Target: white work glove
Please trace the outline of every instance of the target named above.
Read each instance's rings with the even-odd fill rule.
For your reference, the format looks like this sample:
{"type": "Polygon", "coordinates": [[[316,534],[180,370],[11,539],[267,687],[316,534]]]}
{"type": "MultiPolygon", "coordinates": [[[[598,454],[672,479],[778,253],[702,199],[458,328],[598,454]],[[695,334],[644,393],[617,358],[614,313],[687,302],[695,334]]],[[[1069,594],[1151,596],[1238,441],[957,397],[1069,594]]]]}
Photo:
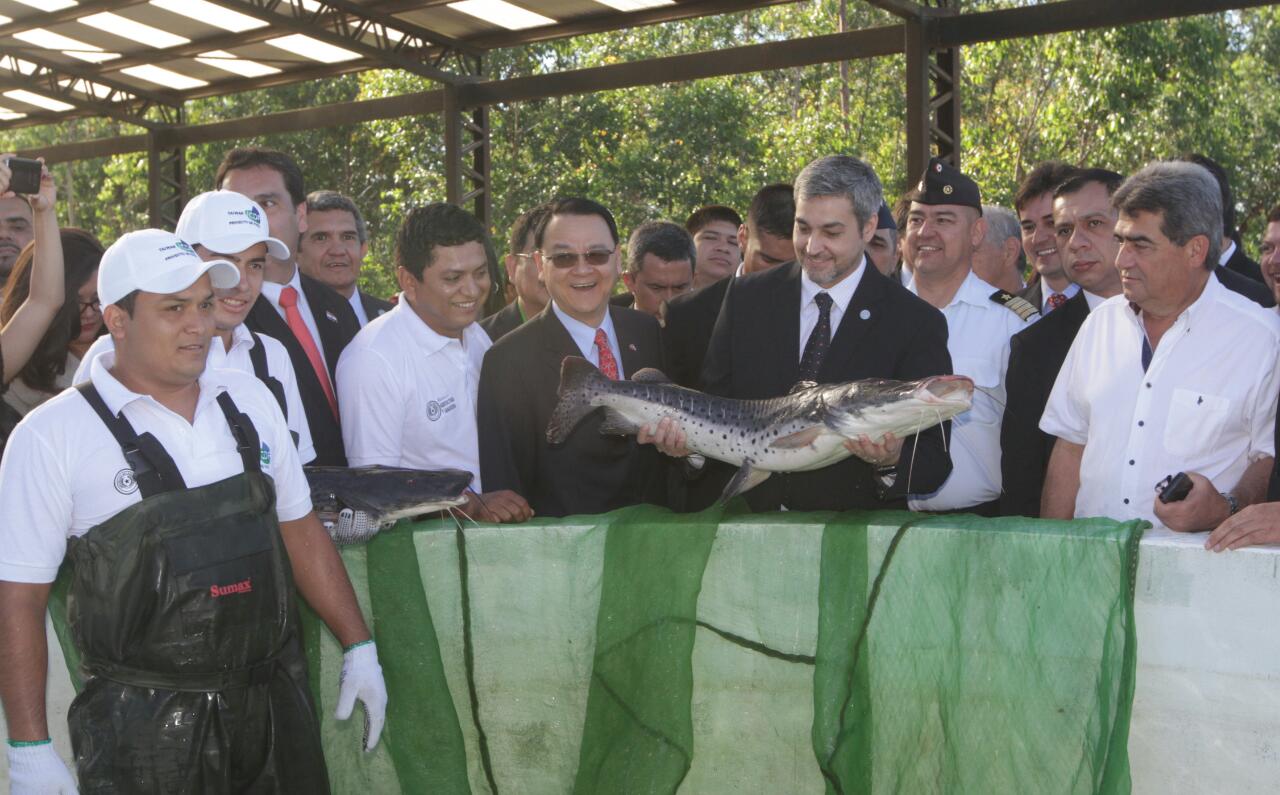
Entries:
{"type": "Polygon", "coordinates": [[[78,795],[77,783],[49,740],[35,745],[8,746],[7,751],[11,795],[78,795]]]}
{"type": "Polygon", "coordinates": [[[335,719],[346,720],[351,716],[357,698],[363,703],[365,715],[365,750],[370,751],[377,745],[384,723],[388,698],[386,688],[378,658],[375,644],[370,640],[352,647],[344,653],[335,719]]]}

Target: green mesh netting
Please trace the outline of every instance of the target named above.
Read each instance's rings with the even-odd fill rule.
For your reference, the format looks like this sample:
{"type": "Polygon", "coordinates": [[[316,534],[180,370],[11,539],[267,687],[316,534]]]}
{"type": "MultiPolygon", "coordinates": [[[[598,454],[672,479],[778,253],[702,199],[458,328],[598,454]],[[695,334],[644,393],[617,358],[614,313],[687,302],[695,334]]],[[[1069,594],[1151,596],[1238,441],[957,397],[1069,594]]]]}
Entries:
{"type": "Polygon", "coordinates": [[[391,698],[382,745],[370,755],[360,752],[360,722],[332,720],[342,652],[309,613],[306,636],[334,791],[340,793],[1123,793],[1129,791],[1127,743],[1134,684],[1133,584],[1141,525],[1100,520],[1061,522],[889,513],[676,515],[641,506],[603,516],[544,519],[513,527],[468,526],[441,521],[398,527],[342,554],[374,631],[391,698]]]}

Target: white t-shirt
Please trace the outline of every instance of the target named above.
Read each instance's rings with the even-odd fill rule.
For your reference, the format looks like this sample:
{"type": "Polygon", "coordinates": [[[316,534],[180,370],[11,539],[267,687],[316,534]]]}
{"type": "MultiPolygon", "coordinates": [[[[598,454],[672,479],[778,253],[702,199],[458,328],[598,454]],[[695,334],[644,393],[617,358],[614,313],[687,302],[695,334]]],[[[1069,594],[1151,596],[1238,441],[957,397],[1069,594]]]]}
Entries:
{"type": "MultiPolygon", "coordinates": [[[[974,392],[972,409],[953,418],[950,452],[953,463],[952,472],[941,488],[932,494],[913,496],[908,500],[911,510],[940,511],[967,508],[998,499],[1002,488],[1000,435],[1006,392],[1005,380],[1010,350],[1010,338],[1028,325],[1018,314],[990,299],[997,289],[970,272],[950,303],[941,310],[948,323],[948,347],[955,374],[968,376],[979,389],[974,392]]],[[[917,293],[914,279],[907,289],[917,293]]]]}
{"type": "Polygon", "coordinates": [[[1181,471],[1197,472],[1208,478],[1220,492],[1234,488],[1250,463],[1273,454],[1277,394],[1280,390],[1280,317],[1222,286],[1211,274],[1202,294],[1161,337],[1145,374],[1141,362],[1145,330],[1139,315],[1123,295],[1111,298],[1089,314],[1073,343],[1058,376],[1039,426],[1045,432],[1084,447],[1075,512],[1076,517],[1104,516],[1122,520],[1138,518],[1163,527],[1154,514],[1154,486],[1166,476],[1181,471]]]}
{"type": "MultiPolygon", "coordinates": [[[[258,338],[262,340],[269,374],[280,382],[284,390],[288,428],[298,436],[297,447],[300,461],[308,465],[316,456],[307,418],[301,400],[293,367],[288,352],[280,342],[271,336],[259,333],[258,338]]],[[[241,324],[234,329],[231,349],[227,350],[220,337],[212,337],[205,370],[232,369],[255,376],[250,352],[254,345],[253,336],[245,325],[241,324]]],[[[103,335],[94,342],[77,368],[72,383],[78,384],[88,380],[92,360],[103,352],[114,351],[114,339],[109,335],[103,335]]]]}
{"type": "MultiPolygon", "coordinates": [[[[0,465],[0,580],[29,583],[52,583],[64,556],[68,537],[79,536],[142,500],[118,442],[84,397],[70,388],[33,411],[13,430],[0,465]]],[[[188,487],[204,486],[244,472],[244,465],[216,396],[224,391],[230,394],[238,409],[250,417],[260,437],[263,472],[273,478],[277,495],[276,514],[281,522],[303,518],[311,509],[310,490],[279,406],[269,390],[255,378],[233,370],[206,370],[199,379],[200,392],[193,424],[149,397],[129,391],[107,371],[114,363],[114,352],[93,359],[90,378],[110,411],[123,414],[138,433],[151,432],[172,458],[188,487]]]]}
{"type": "Polygon", "coordinates": [[[466,327],[460,340],[438,334],[421,320],[402,296],[396,307],[374,320],[358,333],[339,358],[337,378],[342,431],[349,467],[378,465],[430,470],[452,467],[473,473],[472,489],[480,491],[476,402],[481,363],[492,342],[477,322],[466,327]]]}

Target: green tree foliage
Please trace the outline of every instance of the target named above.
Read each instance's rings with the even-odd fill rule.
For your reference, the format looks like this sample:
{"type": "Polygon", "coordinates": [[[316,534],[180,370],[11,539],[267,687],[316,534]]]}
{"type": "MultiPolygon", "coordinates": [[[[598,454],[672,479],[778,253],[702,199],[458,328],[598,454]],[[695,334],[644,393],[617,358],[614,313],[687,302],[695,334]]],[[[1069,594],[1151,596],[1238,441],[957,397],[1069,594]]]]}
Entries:
{"type": "MultiPolygon", "coordinates": [[[[988,201],[1009,203],[1021,176],[1040,159],[1057,158],[1129,172],[1152,159],[1198,150],[1224,163],[1233,179],[1246,247],[1255,251],[1262,220],[1280,194],[1280,86],[1274,66],[1280,59],[1280,8],[1268,8],[967,47],[963,54],[962,111],[963,167],[978,180],[988,201]]],[[[588,193],[613,207],[624,233],[651,217],[681,221],[701,203],[722,203],[744,209],[761,184],[790,180],[810,158],[832,152],[859,154],[876,166],[892,199],[917,177],[905,173],[903,59],[892,57],[851,62],[847,67],[848,109],[841,108],[841,68],[834,64],[496,106],[491,111],[493,228],[500,251],[508,226],[522,210],[555,195],[588,193]]],[[[354,197],[368,218],[373,239],[364,281],[377,293],[393,291],[393,236],[406,208],[444,198],[444,158],[441,118],[428,115],[189,147],[187,163],[191,192],[209,189],[224,150],[251,143],[290,150],[304,166],[309,189],[332,188],[354,197]]],[[[531,75],[834,32],[839,0],[815,1],[495,51],[485,61],[490,78],[531,75]]],[[[140,153],[60,166],[66,216],[107,240],[146,223],[146,156],[140,153]]],[[[188,103],[188,122],[197,123],[432,89],[431,83],[403,72],[380,71],[188,103]]],[[[76,140],[137,132],[108,120],[84,119],[49,127],[20,129],[5,137],[5,147],[34,148],[42,141],[76,140]]],[[[893,18],[862,3],[850,2],[847,28],[893,25],[893,18]]],[[[992,0],[973,0],[966,12],[1002,5],[992,0]]]]}

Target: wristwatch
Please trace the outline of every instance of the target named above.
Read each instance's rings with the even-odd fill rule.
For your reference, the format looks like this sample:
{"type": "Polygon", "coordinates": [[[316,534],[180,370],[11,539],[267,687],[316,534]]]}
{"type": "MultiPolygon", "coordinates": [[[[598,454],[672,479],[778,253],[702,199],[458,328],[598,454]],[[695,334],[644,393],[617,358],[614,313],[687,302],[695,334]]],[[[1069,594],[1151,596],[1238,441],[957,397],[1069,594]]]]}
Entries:
{"type": "Polygon", "coordinates": [[[1229,516],[1233,515],[1240,510],[1240,505],[1238,500],[1231,492],[1220,492],[1221,496],[1225,499],[1228,504],[1229,512],[1229,516]]]}

